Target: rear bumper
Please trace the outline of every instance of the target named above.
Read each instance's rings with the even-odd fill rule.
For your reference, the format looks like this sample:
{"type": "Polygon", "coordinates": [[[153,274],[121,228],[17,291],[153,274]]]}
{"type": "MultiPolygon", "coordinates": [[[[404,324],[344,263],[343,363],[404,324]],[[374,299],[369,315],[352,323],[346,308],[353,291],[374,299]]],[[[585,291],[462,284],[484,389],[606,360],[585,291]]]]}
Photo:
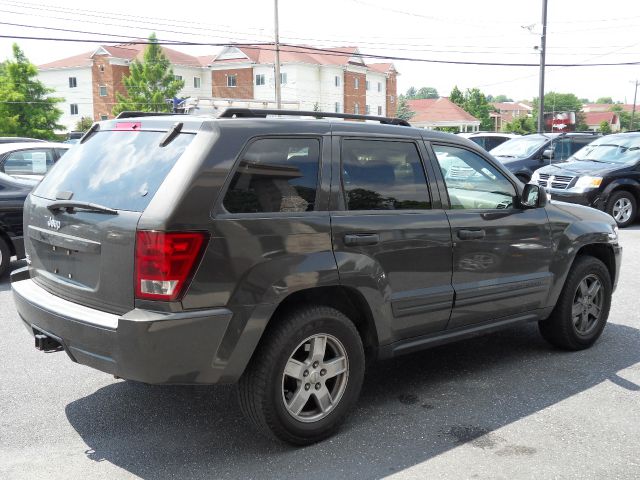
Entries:
{"type": "Polygon", "coordinates": [[[227,365],[216,362],[216,356],[233,314],[229,309],[221,308],[190,312],[168,313],[137,309],[132,310],[123,315],[110,314],[67,301],[46,291],[18,270],[12,276],[12,287],[15,304],[19,315],[30,333],[41,332],[60,340],[66,352],[73,361],[123,378],[156,384],[208,384],[235,380],[224,373],[227,365]]]}

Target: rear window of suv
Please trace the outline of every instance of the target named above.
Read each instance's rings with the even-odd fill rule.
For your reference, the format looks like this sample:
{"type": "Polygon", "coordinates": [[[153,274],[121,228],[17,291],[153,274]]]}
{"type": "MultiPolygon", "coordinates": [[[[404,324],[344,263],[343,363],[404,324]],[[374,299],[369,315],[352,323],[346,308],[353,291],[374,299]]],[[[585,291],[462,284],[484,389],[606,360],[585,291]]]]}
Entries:
{"type": "Polygon", "coordinates": [[[83,144],[77,144],[72,148],[58,161],[33,192],[34,195],[54,200],[59,192],[73,192],[72,200],[91,202],[119,210],[138,211],[144,210],[178,159],[195,136],[194,134],[180,134],[164,148],[159,145],[166,132],[136,131],[102,131],[95,134],[83,144]]]}

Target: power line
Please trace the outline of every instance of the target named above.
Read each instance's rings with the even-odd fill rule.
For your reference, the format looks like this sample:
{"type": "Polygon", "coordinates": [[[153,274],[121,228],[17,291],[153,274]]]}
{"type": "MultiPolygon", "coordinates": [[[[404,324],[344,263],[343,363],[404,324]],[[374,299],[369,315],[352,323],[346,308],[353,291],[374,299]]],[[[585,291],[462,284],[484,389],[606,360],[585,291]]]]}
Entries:
{"type": "MultiPolygon", "coordinates": [[[[362,52],[357,53],[306,46],[300,46],[288,44],[283,44],[281,51],[293,53],[317,52],[326,56],[357,57],[372,59],[458,65],[491,66],[520,67],[535,67],[539,65],[535,63],[480,62],[470,61],[443,60],[384,55],[362,52]]],[[[153,43],[160,45],[242,47],[268,51],[276,51],[272,48],[268,48],[269,44],[259,44],[239,43],[233,42],[225,43],[167,41],[151,42],[138,40],[130,43],[145,45],[153,43]]],[[[83,39],[44,37],[17,35],[0,35],[0,38],[7,38],[29,40],[84,43],[113,43],[117,44],[119,40],[107,39],[83,39]]],[[[608,66],[623,66],[640,65],[640,61],[632,61],[628,62],[588,63],[563,63],[547,64],[552,67],[585,67],[608,66]]]]}

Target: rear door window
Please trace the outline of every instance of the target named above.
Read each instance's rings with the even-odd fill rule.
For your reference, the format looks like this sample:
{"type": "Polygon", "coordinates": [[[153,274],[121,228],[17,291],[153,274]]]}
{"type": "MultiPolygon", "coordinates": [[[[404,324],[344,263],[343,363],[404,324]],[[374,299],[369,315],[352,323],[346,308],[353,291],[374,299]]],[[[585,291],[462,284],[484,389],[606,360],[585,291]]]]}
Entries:
{"type": "Polygon", "coordinates": [[[48,148],[46,149],[33,149],[16,151],[9,154],[3,164],[2,169],[7,175],[44,175],[54,162],[53,150],[48,148]]]}
{"type": "Polygon", "coordinates": [[[72,200],[91,202],[119,210],[140,211],[144,210],[178,159],[195,136],[194,134],[180,134],[164,148],[159,146],[161,139],[165,136],[165,132],[140,131],[102,131],[93,135],[83,144],[78,144],[64,154],[34,191],[34,195],[54,200],[59,192],[73,192],[72,200]]]}
{"type": "Polygon", "coordinates": [[[347,210],[392,210],[415,209],[431,209],[431,202],[425,174],[417,147],[414,143],[399,141],[381,141],[346,139],[342,141],[342,179],[347,210]]]}
{"type": "Polygon", "coordinates": [[[320,140],[316,138],[263,138],[253,142],[243,154],[223,201],[224,208],[231,213],[305,212],[314,210],[317,189],[320,152],[320,140]]]}

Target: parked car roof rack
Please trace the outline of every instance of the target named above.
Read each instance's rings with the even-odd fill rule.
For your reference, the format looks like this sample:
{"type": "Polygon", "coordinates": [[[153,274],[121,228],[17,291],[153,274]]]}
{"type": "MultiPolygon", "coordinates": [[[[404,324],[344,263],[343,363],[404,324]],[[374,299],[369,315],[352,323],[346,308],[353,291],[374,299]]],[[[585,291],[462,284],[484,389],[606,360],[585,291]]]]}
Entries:
{"type": "Polygon", "coordinates": [[[269,109],[230,108],[226,108],[217,118],[265,118],[269,115],[284,116],[307,116],[319,118],[336,118],[360,120],[370,120],[379,122],[382,124],[405,126],[412,126],[409,122],[400,118],[365,115],[314,111],[283,110],[269,109]]]}
{"type": "Polygon", "coordinates": [[[164,116],[185,115],[181,113],[165,112],[154,112],[132,111],[124,111],[120,113],[114,118],[118,119],[122,119],[139,117],[158,116],[164,116]]]}

